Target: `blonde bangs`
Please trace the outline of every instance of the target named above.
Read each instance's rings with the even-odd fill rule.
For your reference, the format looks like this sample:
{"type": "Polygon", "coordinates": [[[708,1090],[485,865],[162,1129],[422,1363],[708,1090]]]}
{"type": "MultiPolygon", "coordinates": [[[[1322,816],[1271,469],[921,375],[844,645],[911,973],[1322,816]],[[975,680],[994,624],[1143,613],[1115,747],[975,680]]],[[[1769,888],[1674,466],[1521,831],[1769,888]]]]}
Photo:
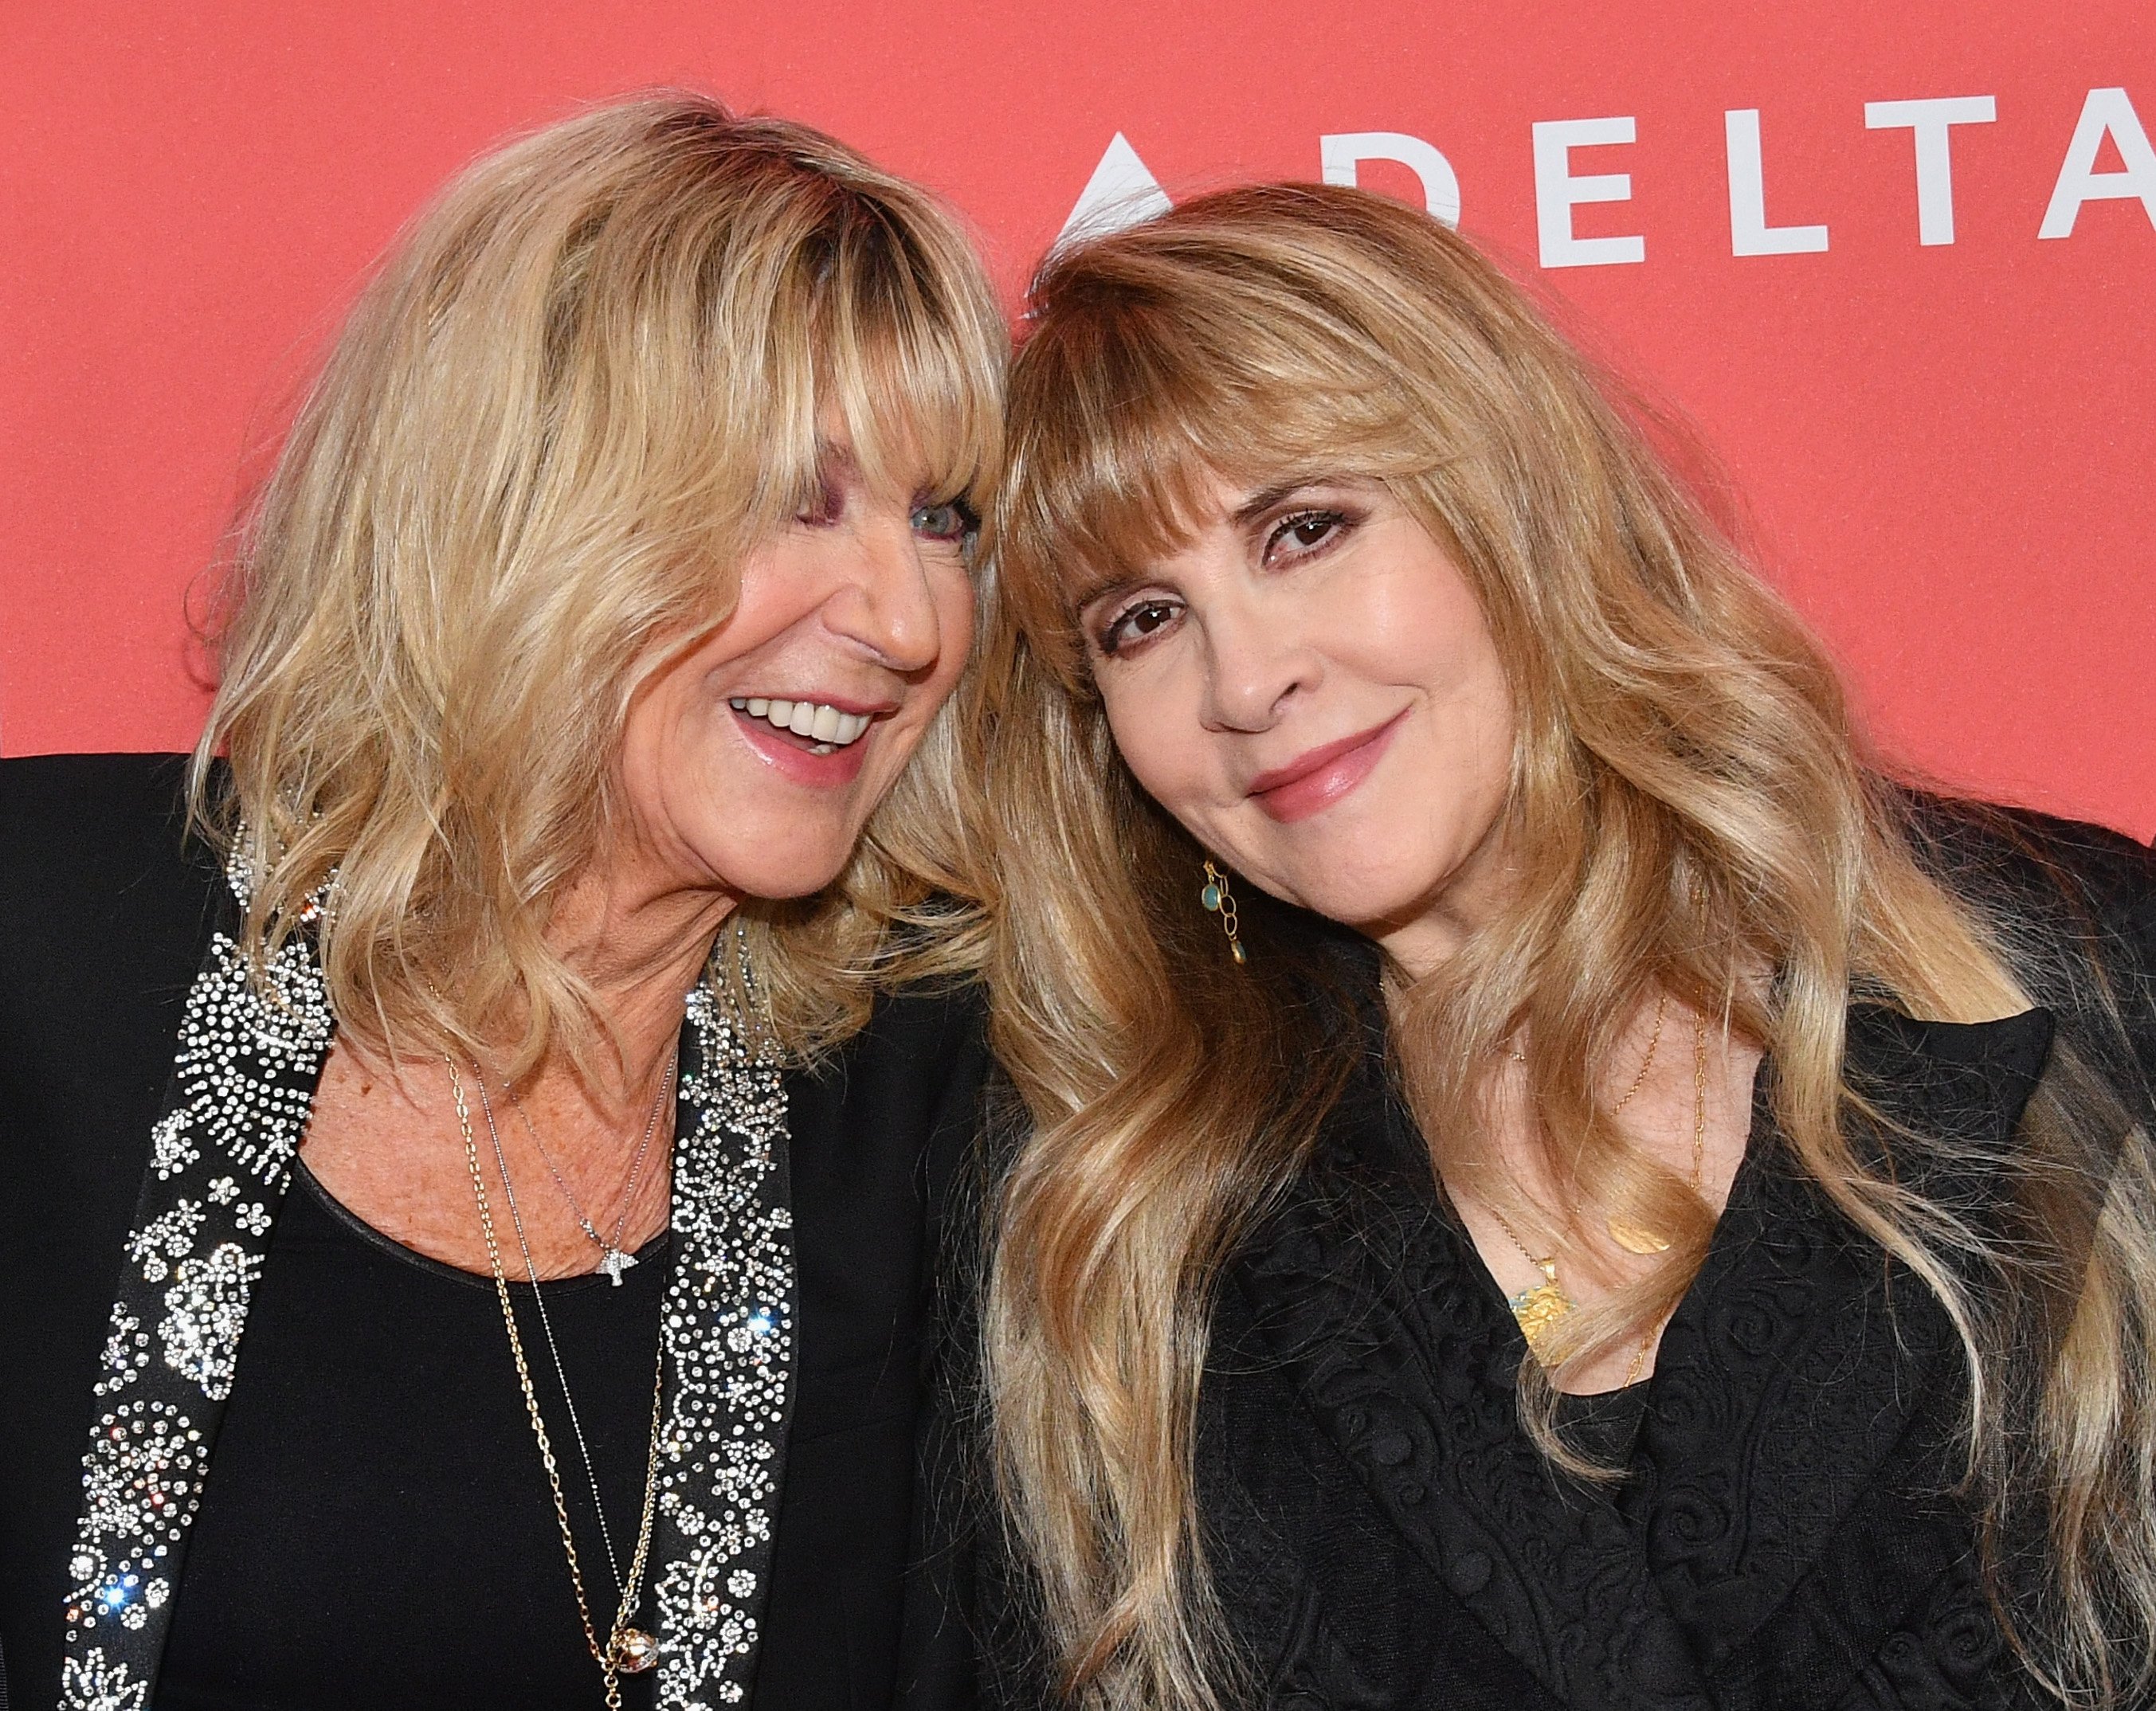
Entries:
{"type": "MultiPolygon", "coordinates": [[[[815,494],[835,430],[871,479],[938,501],[983,497],[999,474],[1005,331],[993,292],[962,228],[924,193],[814,131],[777,120],[740,120],[705,97],[665,94],[613,103],[531,136],[476,163],[418,218],[356,309],[246,525],[222,648],[220,689],[196,758],[197,803],[262,878],[246,934],[251,952],[273,951],[327,875],[337,888],[321,954],[339,1024],[373,1048],[462,1046],[514,1024],[522,1064],[558,1040],[579,1060],[598,1038],[591,995],[546,943],[552,904],[620,822],[613,765],[630,704],[653,663],[732,616],[741,561],[815,494]],[[228,754],[234,789],[211,802],[208,765],[228,754]]],[[[782,1034],[804,1051],[860,1023],[890,929],[946,869],[932,854],[950,815],[915,796],[878,811],[885,840],[829,894],[750,922],[782,1034]]]]}
{"type": "Polygon", "coordinates": [[[964,502],[977,516],[987,510],[1003,466],[1002,321],[993,305],[953,302],[931,290],[937,272],[932,258],[920,255],[914,235],[877,223],[841,243],[819,287],[813,310],[819,416],[827,410],[843,422],[855,456],[871,484],[895,491],[909,485],[924,499],[964,502]]]}
{"type": "Polygon", "coordinates": [[[1236,277],[1204,299],[1183,289],[1173,247],[1138,256],[1097,245],[1052,259],[1033,287],[1037,301],[1064,295],[1054,321],[1037,326],[1013,373],[1009,475],[991,530],[991,556],[1013,619],[1070,682],[1076,683],[1083,655],[1075,614],[1094,594],[1183,546],[1214,510],[1218,487],[1352,476],[1398,481],[1443,459],[1435,453],[1403,458],[1402,447],[1425,443],[1428,433],[1410,431],[1409,397],[1380,352],[1312,315],[1291,272],[1254,250],[1236,277]]]}

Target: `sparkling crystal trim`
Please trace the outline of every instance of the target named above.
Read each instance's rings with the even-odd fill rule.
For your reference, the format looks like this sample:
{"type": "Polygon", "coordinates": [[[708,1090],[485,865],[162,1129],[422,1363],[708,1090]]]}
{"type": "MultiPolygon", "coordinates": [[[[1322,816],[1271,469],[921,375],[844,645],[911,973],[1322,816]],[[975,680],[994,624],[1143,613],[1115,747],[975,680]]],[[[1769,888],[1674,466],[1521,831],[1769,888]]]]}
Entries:
{"type": "Polygon", "coordinates": [[[141,1707],[154,1677],[187,1530],[197,1510],[211,1441],[229,1391],[249,1303],[334,1028],[311,944],[295,939],[255,977],[228,932],[214,933],[185,1006],[175,1055],[173,1106],[158,1119],[94,1391],[107,1406],[95,1423],[83,1463],[84,1499],[71,1560],[61,1705],[68,1711],[141,1707]]]}
{"type": "Polygon", "coordinates": [[[657,1700],[663,1711],[702,1711],[742,1702],[753,1675],[791,1395],[795,1287],[787,1164],[787,1099],[778,1068],[770,1054],[749,1050],[706,981],[688,998],[672,1212],[678,1253],[665,1299],[663,1329],[674,1373],[660,1443],[659,1570],[654,1580],[660,1625],[657,1700]]]}
{"type": "MultiPolygon", "coordinates": [[[[311,936],[296,935],[254,976],[228,930],[214,933],[187,1002],[177,1045],[172,1104],[151,1130],[149,1158],[94,1390],[102,1407],[84,1458],[83,1499],[70,1567],[60,1711],[146,1711],[218,1422],[232,1385],[246,1315],[335,1028],[311,936]]],[[[662,1324],[670,1370],[663,1430],[654,1584],[659,1614],[657,1703],[662,1711],[708,1711],[744,1701],[754,1670],[790,1405],[794,1299],[785,1089],[775,1057],[747,1045],[706,979],[688,997],[679,1090],[670,1277],[662,1324]]],[[[239,908],[247,905],[247,874],[237,864],[227,873],[239,908]]]]}

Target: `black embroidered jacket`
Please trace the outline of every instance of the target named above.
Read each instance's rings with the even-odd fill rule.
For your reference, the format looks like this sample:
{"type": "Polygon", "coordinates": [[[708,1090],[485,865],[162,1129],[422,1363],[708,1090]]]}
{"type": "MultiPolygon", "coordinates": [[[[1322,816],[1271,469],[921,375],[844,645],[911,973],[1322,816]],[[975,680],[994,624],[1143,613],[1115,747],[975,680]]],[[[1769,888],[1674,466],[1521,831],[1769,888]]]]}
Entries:
{"type": "MultiPolygon", "coordinates": [[[[0,1649],[11,1703],[73,1711],[150,1711],[173,1609],[185,1598],[187,1549],[242,1350],[248,1316],[334,1028],[310,940],[295,936],[270,968],[276,1002],[250,984],[233,945],[247,882],[185,834],[179,757],[109,755],[0,762],[0,1649]]],[[[803,1539],[823,1581],[847,1591],[833,1646],[891,1642],[874,1703],[909,1686],[920,1705],[942,1705],[940,1607],[907,1568],[923,1315],[942,1188],[968,1145],[984,1060],[976,1003],[965,993],[895,995],[857,1040],[809,1068],[785,1068],[735,1048],[725,1008],[706,981],[686,996],[662,1337],[667,1357],[650,1579],[660,1645],[655,1703],[673,1711],[756,1703],[772,1606],[775,1531],[795,1513],[825,1524],[803,1539]],[[839,1473],[819,1445],[823,1484],[788,1478],[804,1383],[862,1449],[839,1473]],[[859,1181],[878,1240],[794,1224],[804,1163],[816,1181],[859,1181]],[[805,1284],[823,1287],[821,1349],[799,1347],[805,1284]]],[[[451,1621],[413,1646],[454,1644],[451,1621]]]]}
{"type": "MultiPolygon", "coordinates": [[[[1233,1640],[1249,1671],[1229,1703],[1302,1711],[2018,1711],[2045,1703],[2010,1652],[1978,1568],[1972,1519],[1953,1494],[1964,1357],[1932,1294],[1852,1227],[1791,1165],[1761,1097],[1750,1145],[1702,1271],[1674,1318],[1624,1436],[1622,1483],[1598,1489],[1556,1473],[1519,1428],[1514,1387],[1525,1347],[1502,1296],[1437,1190],[1425,1149],[1376,1060],[1332,1119],[1311,1169],[1227,1268],[1201,1399],[1196,1472],[1208,1557],[1233,1640]]],[[[2021,817],[1965,820],[1924,811],[1938,859],[1970,884],[2020,887],[2061,959],[2045,1007],[1982,1026],[1925,1024],[1878,1006],[1852,1009],[1850,1072],[1896,1119],[1959,1140],[1985,1167],[1946,1189],[1980,1216],[2011,1218],[2018,1122],[2061,1037],[2073,1035],[2148,1119],[2156,1068],[2156,859],[2113,834],[2021,817]],[[2063,971],[2072,958],[2094,958],[2115,984],[2134,1037],[2110,1045],[2063,971]]],[[[1004,1703],[1049,1703],[1007,1572],[984,1575],[995,1697],[1004,1703]]]]}

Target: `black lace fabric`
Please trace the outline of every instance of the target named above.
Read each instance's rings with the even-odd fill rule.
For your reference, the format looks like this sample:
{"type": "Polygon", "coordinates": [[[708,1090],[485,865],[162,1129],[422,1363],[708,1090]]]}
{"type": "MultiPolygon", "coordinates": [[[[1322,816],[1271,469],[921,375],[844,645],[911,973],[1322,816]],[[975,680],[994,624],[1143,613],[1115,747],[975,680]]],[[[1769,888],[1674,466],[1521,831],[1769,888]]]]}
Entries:
{"type": "MultiPolygon", "coordinates": [[[[1615,1487],[1589,1486],[1550,1467],[1519,1427],[1516,1384],[1524,1345],[1469,1238],[1440,1202],[1406,1118],[1375,1084],[1343,1111],[1321,1164],[1231,1269],[1201,1414],[1200,1478],[1215,1578],[1266,1705],[1464,1708],[2005,1708],[2041,1703],[2007,1649],[1975,1566],[1972,1522],[1950,1497],[1961,1355],[1949,1324],[1922,1287],[1889,1265],[1787,1165],[1763,1112],[1705,1268],[1666,1332],[1653,1376],[1620,1393],[1566,1401],[1560,1424],[1628,1471],[1615,1487]]],[[[1851,1049],[1974,1140],[2004,1144],[2046,1063],[2052,1022],[2040,1011],[1973,1029],[1918,1025],[1885,1012],[1859,1017],[1851,1049]]]]}

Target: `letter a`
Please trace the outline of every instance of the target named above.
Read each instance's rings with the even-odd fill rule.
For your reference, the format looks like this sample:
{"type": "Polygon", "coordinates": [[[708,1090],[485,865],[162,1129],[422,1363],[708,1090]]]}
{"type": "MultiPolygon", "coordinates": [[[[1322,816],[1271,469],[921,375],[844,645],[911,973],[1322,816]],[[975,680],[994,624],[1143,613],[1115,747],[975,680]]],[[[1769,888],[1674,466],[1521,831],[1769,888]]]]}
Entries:
{"type": "Polygon", "coordinates": [[[1164,213],[1172,205],[1169,198],[1122,133],[1116,132],[1068,216],[1056,241],[1057,244],[1106,235],[1164,213]]]}
{"type": "Polygon", "coordinates": [[[2092,199],[2138,198],[2156,227],[2156,153],[2123,88],[2102,88],[2089,91],[2038,235],[2041,239],[2063,238],[2072,234],[2082,204],[2092,199]],[[2099,173],[2092,169],[2105,136],[2113,140],[2123,164],[2123,171],[2099,173]]]}

